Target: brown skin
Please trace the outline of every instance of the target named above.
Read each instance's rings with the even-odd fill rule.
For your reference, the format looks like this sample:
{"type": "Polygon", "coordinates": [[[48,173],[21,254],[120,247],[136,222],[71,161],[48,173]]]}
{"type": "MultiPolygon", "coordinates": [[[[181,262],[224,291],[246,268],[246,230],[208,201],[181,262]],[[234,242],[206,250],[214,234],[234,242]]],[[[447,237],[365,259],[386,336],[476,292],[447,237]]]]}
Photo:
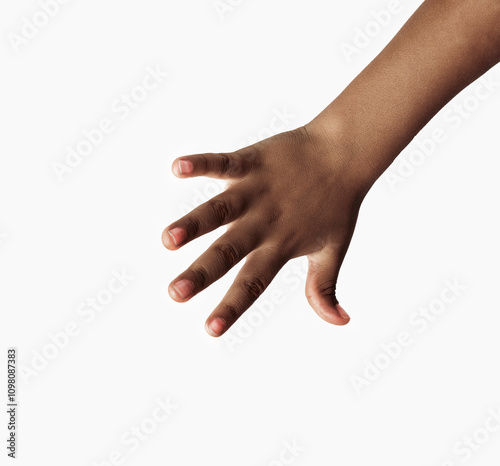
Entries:
{"type": "Polygon", "coordinates": [[[179,158],[173,162],[172,171],[178,177],[208,176],[228,180],[226,190],[167,227],[161,238],[166,248],[176,250],[194,239],[223,225],[227,225],[227,232],[169,285],[169,293],[176,302],[185,302],[221,277],[246,256],[246,261],[226,295],[206,321],[206,330],[213,336],[220,336],[255,302],[283,266],[292,258],[307,255],[309,264],[306,291],[308,302],[321,318],[333,324],[344,326],[350,319],[337,300],[335,290],[338,274],[352,236],[361,202],[374,182],[430,119],[454,96],[500,61],[500,0],[426,0],[390,43],[330,105],[311,122],[295,130],[280,134],[233,153],[192,155],[179,158]]]}

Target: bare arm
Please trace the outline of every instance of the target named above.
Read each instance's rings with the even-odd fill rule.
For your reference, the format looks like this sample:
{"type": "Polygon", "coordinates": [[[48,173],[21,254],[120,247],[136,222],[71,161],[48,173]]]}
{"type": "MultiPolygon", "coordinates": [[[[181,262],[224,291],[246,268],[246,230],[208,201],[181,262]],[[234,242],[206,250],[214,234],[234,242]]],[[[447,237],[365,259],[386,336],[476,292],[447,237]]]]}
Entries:
{"type": "Polygon", "coordinates": [[[368,178],[373,182],[441,108],[466,87],[500,61],[500,0],[426,0],[387,46],[309,126],[323,128],[327,137],[336,126],[344,130],[344,137],[354,136],[357,153],[363,153],[368,167],[368,178]]]}

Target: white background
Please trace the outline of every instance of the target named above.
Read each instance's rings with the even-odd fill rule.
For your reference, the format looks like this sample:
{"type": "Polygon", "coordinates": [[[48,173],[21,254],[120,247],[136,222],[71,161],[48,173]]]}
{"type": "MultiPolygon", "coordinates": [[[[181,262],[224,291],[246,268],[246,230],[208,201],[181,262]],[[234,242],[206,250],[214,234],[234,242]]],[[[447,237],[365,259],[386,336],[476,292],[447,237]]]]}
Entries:
{"type": "MultiPolygon", "coordinates": [[[[204,321],[230,285],[239,267],[188,303],[177,304],[168,297],[167,284],[209,246],[221,229],[174,253],[164,249],[159,238],[164,227],[224,187],[211,179],[176,180],[169,170],[174,157],[189,153],[233,150],[268,134],[276,112],[293,114],[280,128],[291,129],[310,121],[363,69],[418,7],[419,1],[402,2],[388,24],[377,28],[371,13],[387,8],[387,1],[255,0],[224,2],[232,7],[217,11],[213,0],[69,1],[16,50],[14,37],[43,9],[37,1],[2,2],[0,18],[1,44],[0,286],[2,374],[1,439],[6,439],[6,350],[10,345],[19,348],[18,465],[166,465],[362,465],[491,465],[500,456],[500,432],[487,433],[489,414],[500,410],[498,271],[498,209],[500,69],[488,72],[489,86],[476,82],[460,95],[416,138],[421,142],[440,129],[446,138],[422,157],[414,140],[373,188],[363,204],[357,229],[341,272],[337,296],[352,318],[346,327],[330,326],[309,309],[304,293],[304,258],[288,263],[263,296],[226,335],[217,340],[204,332],[204,321]],[[66,163],[67,145],[74,147],[106,117],[115,128],[59,181],[53,163],[66,163]],[[113,106],[122,94],[136,92],[150,66],[170,73],[125,119],[113,106]],[[409,332],[412,343],[388,360],[381,345],[396,341],[399,332],[409,332]],[[81,304],[95,296],[113,298],[99,313],[82,315],[81,304]],[[113,273],[124,270],[131,278],[119,293],[106,292],[113,273]],[[448,279],[464,287],[450,304],[439,301],[448,279]],[[359,391],[352,376],[361,377],[373,361],[383,367],[359,391]],[[159,398],[177,406],[159,422],[150,421],[159,398]],[[350,58],[342,50],[367,28],[371,35],[350,58]],[[442,313],[417,327],[415,315],[424,306],[442,313]],[[462,438],[469,435],[481,442],[470,458],[462,438]],[[68,324],[79,329],[77,337],[60,335],[68,324]],[[281,453],[294,443],[299,446],[295,456],[281,453]],[[135,425],[144,440],[131,441],[135,425]],[[457,118],[458,104],[469,109],[457,118]],[[387,173],[401,176],[396,185],[387,173]],[[50,337],[59,336],[59,349],[50,337]]],[[[2,445],[2,464],[8,452],[2,445]]]]}

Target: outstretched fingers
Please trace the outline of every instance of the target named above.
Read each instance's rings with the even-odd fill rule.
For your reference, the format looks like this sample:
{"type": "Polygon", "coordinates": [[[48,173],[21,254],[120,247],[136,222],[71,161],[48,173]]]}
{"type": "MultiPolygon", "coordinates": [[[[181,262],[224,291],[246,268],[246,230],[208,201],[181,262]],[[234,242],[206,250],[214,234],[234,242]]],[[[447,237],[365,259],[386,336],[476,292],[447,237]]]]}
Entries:
{"type": "Polygon", "coordinates": [[[240,224],[223,235],[217,240],[186,270],[173,280],[168,289],[171,298],[178,302],[185,302],[198,293],[209,286],[224,275],[235,265],[240,261],[257,246],[259,239],[256,233],[252,234],[247,233],[251,230],[249,225],[240,224]]]}
{"type": "Polygon", "coordinates": [[[287,261],[286,259],[273,250],[262,247],[249,254],[244,265],[237,275],[234,282],[220,303],[207,319],[205,326],[208,333],[215,337],[220,336],[230,328],[236,321],[261,295],[287,261]]]}

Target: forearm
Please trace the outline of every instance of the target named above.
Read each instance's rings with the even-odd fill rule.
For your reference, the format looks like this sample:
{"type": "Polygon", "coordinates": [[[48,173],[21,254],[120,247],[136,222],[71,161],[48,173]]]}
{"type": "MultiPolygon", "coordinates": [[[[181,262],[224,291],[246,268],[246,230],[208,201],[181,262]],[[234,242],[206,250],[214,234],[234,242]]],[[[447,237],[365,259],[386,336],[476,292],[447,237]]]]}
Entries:
{"type": "Polygon", "coordinates": [[[353,152],[347,156],[360,159],[350,161],[365,179],[368,188],[415,136],[443,106],[468,85],[500,61],[500,0],[426,0],[388,45],[328,107],[309,125],[312,130],[325,132],[340,131],[348,139],[352,137],[353,152]]]}

